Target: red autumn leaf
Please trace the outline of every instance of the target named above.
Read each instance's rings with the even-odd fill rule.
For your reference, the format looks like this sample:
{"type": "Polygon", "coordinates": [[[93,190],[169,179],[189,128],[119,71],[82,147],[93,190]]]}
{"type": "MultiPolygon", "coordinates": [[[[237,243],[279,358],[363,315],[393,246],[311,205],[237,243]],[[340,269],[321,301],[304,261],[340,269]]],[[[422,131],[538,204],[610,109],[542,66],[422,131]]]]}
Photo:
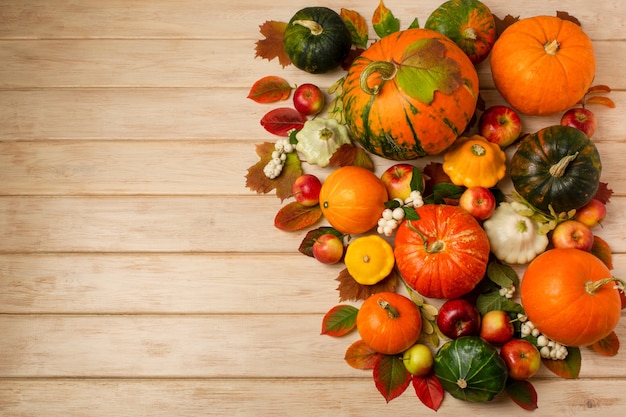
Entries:
{"type": "Polygon", "coordinates": [[[357,47],[358,48],[353,48],[349,51],[347,56],[346,57],[341,63],[340,65],[343,70],[348,71],[356,58],[362,54],[365,50],[365,49],[357,47]]]}
{"type": "Polygon", "coordinates": [[[392,292],[396,290],[398,280],[394,271],[391,272],[389,276],[377,283],[372,285],[364,285],[357,283],[345,268],[336,279],[339,283],[337,290],[339,291],[340,301],[355,301],[364,300],[373,294],[388,291],[392,292]]]}
{"type": "Polygon", "coordinates": [[[520,19],[520,16],[514,17],[509,14],[504,17],[504,19],[500,19],[498,16],[494,15],[495,24],[497,36],[499,37],[502,32],[509,26],[516,22],[520,19]]]}
{"type": "Polygon", "coordinates": [[[292,87],[286,80],[281,77],[275,76],[266,76],[256,81],[251,88],[247,97],[258,103],[270,103],[285,100],[290,96],[292,87]]]}
{"type": "Polygon", "coordinates": [[[598,353],[602,355],[611,357],[617,355],[620,347],[620,342],[617,334],[613,331],[609,335],[597,342],[591,345],[591,348],[598,353]]]}
{"type": "Polygon", "coordinates": [[[285,51],[283,37],[287,24],[286,22],[271,21],[267,21],[258,27],[260,27],[260,33],[266,38],[256,42],[256,53],[255,57],[258,57],[266,59],[270,61],[277,57],[282,68],[291,64],[290,59],[285,51]]]}
{"type": "Polygon", "coordinates": [[[373,373],[375,384],[378,390],[388,402],[389,402],[403,393],[411,382],[411,375],[405,367],[401,356],[397,355],[382,355],[380,359],[376,364],[374,368],[373,373]]]}
{"type": "Polygon", "coordinates": [[[353,166],[358,166],[374,172],[374,164],[368,153],[363,148],[350,144],[343,144],[334,152],[329,161],[329,165],[332,167],[353,166]]]}
{"type": "Polygon", "coordinates": [[[367,22],[364,17],[355,11],[341,8],[340,12],[340,16],[349,30],[351,34],[353,44],[359,47],[366,48],[367,46],[368,36],[369,30],[367,22]]]}
{"type": "Polygon", "coordinates": [[[598,236],[594,236],[593,244],[590,252],[601,260],[602,260],[605,265],[611,270],[613,269],[611,248],[606,241],[598,236]]]}
{"type": "Polygon", "coordinates": [[[303,254],[310,257],[314,257],[312,247],[315,241],[321,236],[328,233],[333,234],[343,240],[343,234],[335,229],[331,227],[320,227],[318,228],[307,232],[300,245],[298,251],[303,254]]]}
{"type": "Polygon", "coordinates": [[[542,361],[543,365],[556,375],[566,379],[574,379],[578,378],[581,366],[581,356],[580,349],[576,347],[568,347],[568,356],[563,360],[555,360],[544,358],[542,361]]]}
{"type": "Polygon", "coordinates": [[[347,348],[344,359],[350,366],[356,369],[367,370],[373,369],[382,356],[383,355],[373,350],[362,340],[358,340],[347,348]]]}
{"type": "Polygon", "coordinates": [[[359,310],[356,307],[348,305],[337,305],[330,309],[325,315],[322,322],[322,329],[321,334],[336,337],[342,336],[348,333],[354,329],[356,325],[356,317],[359,310]]]}
{"type": "Polygon", "coordinates": [[[275,216],[274,223],[275,227],[284,231],[295,231],[303,229],[312,225],[318,221],[323,216],[319,205],[311,207],[306,206],[294,201],[282,207],[275,216]]]}
{"type": "Polygon", "coordinates": [[[288,153],[282,172],[277,178],[271,179],[266,176],[263,169],[272,158],[272,154],[275,148],[275,144],[270,142],[265,142],[257,146],[256,151],[260,158],[258,162],[249,168],[246,177],[246,186],[250,189],[259,193],[267,193],[275,189],[277,197],[283,201],[292,196],[292,188],[296,178],[302,174],[301,162],[296,153],[288,153]]]}
{"type": "Polygon", "coordinates": [[[537,401],[538,398],[536,390],[530,381],[526,380],[509,380],[506,385],[505,389],[510,398],[524,410],[531,411],[538,408],[537,401]]]}
{"type": "Polygon", "coordinates": [[[560,18],[560,19],[569,21],[576,24],[576,25],[581,26],[581,22],[575,17],[564,11],[557,11],[556,13],[556,17],[560,18]]]}
{"type": "Polygon", "coordinates": [[[307,120],[306,116],[301,114],[293,108],[281,107],[270,111],[264,115],[260,122],[263,127],[270,133],[280,136],[289,136],[289,132],[295,129],[298,130],[302,129],[303,125],[307,120]]]}
{"type": "Polygon", "coordinates": [[[445,392],[439,380],[433,372],[428,375],[423,377],[417,376],[413,376],[412,383],[417,396],[423,404],[434,411],[438,410],[444,398],[444,394],[445,392]]]}
{"type": "Polygon", "coordinates": [[[595,195],[594,196],[595,199],[597,199],[605,204],[608,204],[613,193],[612,189],[608,188],[608,184],[603,182],[599,182],[599,187],[595,195]]]}

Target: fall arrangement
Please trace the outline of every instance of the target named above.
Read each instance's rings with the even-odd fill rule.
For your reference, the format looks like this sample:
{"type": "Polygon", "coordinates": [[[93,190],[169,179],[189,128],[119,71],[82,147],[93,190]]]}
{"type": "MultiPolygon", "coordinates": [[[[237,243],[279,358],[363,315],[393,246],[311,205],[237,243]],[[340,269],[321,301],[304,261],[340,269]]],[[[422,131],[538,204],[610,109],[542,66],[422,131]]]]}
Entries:
{"type": "Polygon", "coordinates": [[[601,179],[602,159],[592,139],[598,123],[590,105],[614,106],[608,85],[593,85],[596,66],[592,42],[574,17],[558,11],[555,16],[495,17],[485,3],[477,0],[448,0],[432,11],[422,28],[416,18],[406,29],[381,0],[370,21],[378,38],[370,40],[368,20],[353,10],[309,7],[296,11],[289,22],[267,21],[259,27],[264,38],[256,43],[256,55],[313,74],[345,71],[325,94],[314,82],[293,86],[281,76],[269,75],[255,82],[247,97],[262,104],[291,100],[294,106],[280,106],[267,112],[259,122],[278,139],[257,145],[258,162],[247,170],[246,185],[255,193],[274,193],[284,203],[275,216],[274,226],[287,232],[307,230],[298,251],[325,264],[346,264],[337,278],[340,304],[332,307],[322,319],[322,334],[339,337],[356,330],[361,338],[346,348],[345,361],[354,368],[371,371],[377,389],[388,402],[405,392],[411,384],[422,404],[437,411],[446,393],[465,401],[488,402],[504,391],[523,409],[534,410],[539,404],[531,379],[542,365],[563,378],[577,378],[581,363],[581,347],[589,347],[599,355],[616,355],[620,346],[615,330],[624,306],[624,281],[612,276],[611,248],[595,231],[605,217],[612,190],[601,179]],[[480,93],[476,64],[488,62],[496,89],[507,103],[488,106],[480,93]],[[561,114],[560,123],[524,134],[520,115],[544,116],[561,114]],[[395,162],[378,177],[371,155],[395,162]],[[303,169],[304,164],[329,170],[325,180],[303,169]],[[515,264],[526,267],[521,278],[514,269],[515,264]],[[427,160],[422,168],[412,162],[427,160]]]}

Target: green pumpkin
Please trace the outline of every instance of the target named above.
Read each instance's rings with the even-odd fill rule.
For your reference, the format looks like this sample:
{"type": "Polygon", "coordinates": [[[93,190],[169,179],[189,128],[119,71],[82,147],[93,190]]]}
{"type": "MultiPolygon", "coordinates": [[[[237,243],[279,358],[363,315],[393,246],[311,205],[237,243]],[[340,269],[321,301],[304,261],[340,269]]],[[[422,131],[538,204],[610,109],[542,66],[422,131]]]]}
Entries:
{"type": "Polygon", "coordinates": [[[522,139],[518,148],[511,159],[510,175],[514,188],[526,201],[539,210],[550,213],[550,205],[557,214],[580,208],[589,202],[598,190],[602,166],[599,152],[591,140],[581,131],[573,127],[556,125],[543,129],[522,139]]]}
{"type": "Polygon", "coordinates": [[[350,32],[340,16],[334,10],[324,7],[308,7],[300,10],[292,17],[285,30],[283,39],[285,50],[291,61],[298,68],[313,74],[324,73],[338,67],[347,56],[351,48],[352,42],[350,32]]]}
{"type": "Polygon", "coordinates": [[[507,377],[507,366],[495,347],[478,336],[464,336],[448,342],[441,347],[435,355],[434,370],[436,376],[441,383],[444,389],[457,399],[473,402],[485,402],[490,401],[505,388],[507,377]]]}

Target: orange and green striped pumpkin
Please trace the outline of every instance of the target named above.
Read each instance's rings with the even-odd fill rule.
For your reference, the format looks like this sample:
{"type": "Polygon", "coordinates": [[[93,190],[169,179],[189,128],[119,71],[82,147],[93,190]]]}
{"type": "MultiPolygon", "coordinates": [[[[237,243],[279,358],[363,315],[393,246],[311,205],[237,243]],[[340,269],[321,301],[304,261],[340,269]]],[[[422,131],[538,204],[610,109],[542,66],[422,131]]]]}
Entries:
{"type": "Polygon", "coordinates": [[[344,116],[354,138],[367,150],[378,156],[393,160],[408,160],[440,153],[450,146],[466,128],[475,111],[479,91],[478,77],[474,66],[466,54],[449,38],[435,31],[417,28],[391,33],[373,44],[354,60],[344,81],[342,97],[344,116]],[[424,84],[433,83],[430,99],[426,100],[421,96],[424,84]]]}

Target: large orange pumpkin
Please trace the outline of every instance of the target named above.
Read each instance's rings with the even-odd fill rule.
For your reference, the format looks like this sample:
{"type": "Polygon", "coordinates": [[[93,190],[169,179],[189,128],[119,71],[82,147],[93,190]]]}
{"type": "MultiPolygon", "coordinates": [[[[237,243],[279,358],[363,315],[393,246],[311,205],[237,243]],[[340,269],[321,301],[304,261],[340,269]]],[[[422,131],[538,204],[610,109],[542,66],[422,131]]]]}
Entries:
{"type": "Polygon", "coordinates": [[[363,303],[357,315],[356,324],[361,338],[370,348],[379,353],[391,355],[401,353],[413,345],[418,340],[422,326],[422,318],[418,307],[408,298],[397,293],[389,292],[383,292],[371,295],[363,303]]]}
{"type": "Polygon", "coordinates": [[[373,44],[353,61],[344,82],[342,97],[344,114],[347,124],[356,140],[372,153],[393,160],[406,160],[440,153],[448,147],[465,129],[475,111],[479,88],[476,70],[466,54],[449,38],[432,30],[416,28],[392,33],[373,44]]]}
{"type": "Polygon", "coordinates": [[[387,191],[381,180],[372,172],[364,168],[355,166],[344,166],[333,171],[324,181],[321,188],[319,198],[321,210],[326,220],[337,230],[345,234],[358,234],[366,232],[375,227],[385,208],[384,204],[388,199],[387,191]]]}
{"type": "Polygon", "coordinates": [[[489,240],[484,230],[471,214],[459,206],[428,204],[416,209],[420,219],[403,221],[396,231],[394,252],[397,268],[402,277],[409,286],[424,296],[438,298],[457,298],[471,291],[483,278],[486,270],[490,252],[489,240]]]}
{"type": "Polygon", "coordinates": [[[574,23],[551,16],[536,16],[520,20],[510,26],[500,35],[491,52],[490,61],[493,80],[497,89],[512,107],[523,113],[533,115],[546,115],[558,113],[576,104],[585,94],[591,85],[595,75],[596,64],[592,42],[579,26],[574,23]]]}
{"type": "Polygon", "coordinates": [[[536,257],[528,266],[522,278],[520,290],[521,303],[530,321],[547,337],[566,346],[588,346],[609,335],[617,326],[621,313],[621,301],[619,292],[615,287],[610,271],[603,262],[589,252],[573,249],[558,248],[549,250],[536,257]]]}

